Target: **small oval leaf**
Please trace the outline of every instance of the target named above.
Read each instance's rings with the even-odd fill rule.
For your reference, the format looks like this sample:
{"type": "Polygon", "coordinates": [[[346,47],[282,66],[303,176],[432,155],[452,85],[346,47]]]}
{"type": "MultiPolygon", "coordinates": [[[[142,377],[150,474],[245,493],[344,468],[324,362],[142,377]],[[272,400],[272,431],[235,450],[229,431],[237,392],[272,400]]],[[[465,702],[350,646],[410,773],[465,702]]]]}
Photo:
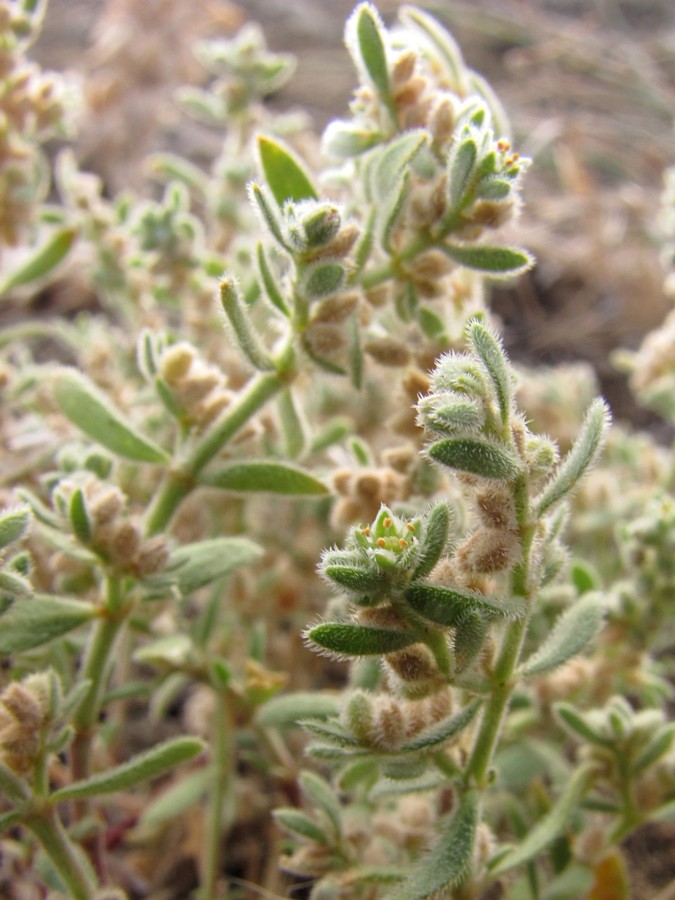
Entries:
{"type": "Polygon", "coordinates": [[[551,671],[571,659],[583,650],[590,641],[594,639],[602,628],[605,610],[600,598],[596,595],[587,595],[573,605],[560,616],[546,640],[527,660],[522,667],[521,673],[526,677],[540,674],[551,671]]]}
{"type": "Polygon", "coordinates": [[[260,558],[262,551],[256,544],[246,538],[228,537],[210,539],[182,546],[172,553],[167,569],[175,575],[179,589],[184,596],[223,576],[240,566],[246,565],[260,558]]]}
{"type": "Polygon", "coordinates": [[[479,271],[494,277],[514,277],[521,274],[531,268],[534,263],[533,257],[524,250],[515,248],[478,245],[443,244],[440,248],[444,253],[460,265],[466,268],[479,271]]]}
{"type": "Polygon", "coordinates": [[[304,634],[305,638],[322,649],[338,656],[359,656],[387,654],[404,648],[418,641],[418,636],[412,631],[370,627],[346,622],[327,622],[309,628],[304,634]]]}
{"type": "Polygon", "coordinates": [[[297,467],[272,461],[255,460],[250,462],[233,463],[201,479],[201,484],[234,492],[255,492],[270,493],[294,496],[321,496],[329,493],[328,487],[313,475],[297,467]]]}
{"type": "Polygon", "coordinates": [[[95,617],[95,609],[89,604],[50,595],[38,595],[31,599],[18,600],[1,618],[2,627],[0,631],[0,654],[4,655],[21,652],[44,644],[71,631],[95,617]]]}
{"type": "Polygon", "coordinates": [[[431,444],[427,449],[428,456],[434,461],[450,468],[491,479],[510,481],[516,478],[522,470],[522,464],[514,454],[496,444],[472,438],[447,438],[431,444]]]}
{"type": "Polygon", "coordinates": [[[309,176],[295,154],[278,141],[266,136],[260,135],[257,142],[262,168],[267,182],[275,199],[280,207],[288,200],[296,202],[307,199],[318,199],[318,195],[311,182],[309,176]]]}
{"type": "Polygon", "coordinates": [[[90,382],[83,374],[71,369],[64,369],[57,372],[54,379],[54,396],[59,407],[65,416],[84,433],[113,453],[124,458],[139,462],[158,463],[166,463],[170,460],[165,452],[143,435],[114,408],[111,401],[90,382]]]}

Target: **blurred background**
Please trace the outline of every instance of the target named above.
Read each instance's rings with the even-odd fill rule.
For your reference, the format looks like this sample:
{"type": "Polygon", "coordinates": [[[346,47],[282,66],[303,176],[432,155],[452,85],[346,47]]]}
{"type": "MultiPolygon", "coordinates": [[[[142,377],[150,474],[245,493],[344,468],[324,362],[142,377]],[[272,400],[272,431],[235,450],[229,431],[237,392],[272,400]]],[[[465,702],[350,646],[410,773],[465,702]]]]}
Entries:
{"type": "MultiPolygon", "coordinates": [[[[535,159],[525,182],[525,207],[516,239],[536,254],[539,265],[513,287],[496,289],[493,304],[502,321],[508,348],[515,358],[528,363],[586,360],[593,364],[615,412],[653,430],[665,427],[632,403],[623,377],[610,358],[615,347],[636,348],[644,334],[661,321],[673,302],[664,296],[659,257],[658,211],[664,168],[675,161],[675,4],[670,0],[444,0],[419,4],[443,21],[456,36],[470,65],[488,78],[511,116],[515,148],[535,159]]],[[[183,119],[172,97],[178,85],[203,80],[204,72],[195,62],[190,49],[198,38],[233,33],[246,19],[261,22],[271,49],[293,52],[299,60],[295,78],[269,101],[280,109],[305,108],[319,132],[333,116],[345,113],[355,77],[342,41],[344,22],[354,4],[349,0],[143,0],[50,0],[46,24],[35,54],[44,66],[80,72],[90,108],[80,153],[84,166],[102,175],[111,194],[123,189],[142,170],[137,164],[146,153],[170,142],[196,160],[217,154],[218,136],[183,119]]],[[[383,0],[377,6],[388,23],[394,19],[399,2],[383,0]]]]}

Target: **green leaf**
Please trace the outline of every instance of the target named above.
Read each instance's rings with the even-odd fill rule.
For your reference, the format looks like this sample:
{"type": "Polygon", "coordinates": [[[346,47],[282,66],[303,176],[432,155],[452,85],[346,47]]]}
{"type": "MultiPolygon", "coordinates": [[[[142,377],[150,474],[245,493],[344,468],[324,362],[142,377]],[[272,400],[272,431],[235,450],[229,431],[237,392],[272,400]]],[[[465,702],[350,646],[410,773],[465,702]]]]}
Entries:
{"type": "Polygon", "coordinates": [[[405,178],[409,165],[427,141],[428,135],[424,130],[411,130],[389,142],[382,150],[377,157],[373,173],[373,190],[376,202],[384,204],[387,210],[392,210],[392,197],[398,197],[401,185],[405,178]]]}
{"type": "Polygon", "coordinates": [[[209,583],[228,574],[234,569],[258,560],[262,554],[262,550],[254,543],[246,538],[229,537],[211,539],[182,546],[172,553],[167,568],[176,578],[179,589],[183,595],[187,595],[209,583]]]}
{"type": "Polygon", "coordinates": [[[498,201],[505,200],[510,194],[513,187],[512,182],[504,179],[493,176],[488,176],[480,181],[476,189],[476,197],[482,199],[493,201],[498,201]]]}
{"type": "Polygon", "coordinates": [[[427,449],[427,455],[434,461],[450,468],[487,478],[508,481],[514,480],[522,471],[522,464],[518,458],[508,450],[488,441],[470,438],[447,438],[431,444],[427,449]]]}
{"type": "Polygon", "coordinates": [[[605,610],[603,603],[597,595],[587,595],[578,601],[560,616],[546,640],[527,660],[521,668],[521,674],[526,677],[544,673],[556,668],[571,659],[583,650],[589,642],[593,640],[602,628],[605,610]]]}
{"type": "Polygon", "coordinates": [[[342,159],[348,159],[366,152],[378,144],[381,139],[381,134],[377,131],[369,131],[357,128],[353,123],[342,120],[336,120],[329,123],[322,136],[322,148],[326,156],[342,159]]]}
{"type": "Polygon", "coordinates": [[[290,250],[289,245],[284,237],[278,215],[278,211],[273,206],[271,198],[268,197],[268,191],[256,183],[249,184],[249,196],[252,203],[258,210],[264,222],[272,235],[283,249],[290,250]]]}
{"type": "Polygon", "coordinates": [[[602,398],[596,398],[589,408],[577,439],[572,448],[559,466],[552,479],[535,501],[537,518],[541,516],[569,493],[584,474],[596,461],[604,443],[611,419],[610,411],[602,398]]]}
{"type": "Polygon", "coordinates": [[[481,705],[481,701],[476,699],[472,701],[458,713],[433,724],[416,735],[397,749],[397,754],[428,752],[435,751],[443,747],[463,730],[471,722],[481,705]]]}
{"type": "Polygon", "coordinates": [[[56,372],[53,383],[54,396],[61,411],[79,429],[107,449],[119,456],[135,461],[153,463],[169,463],[169,458],[165,452],[143,435],[115,409],[110,400],[101,392],[82,374],[73,369],[62,369],[56,372]]]}
{"type": "Polygon", "coordinates": [[[0,619],[0,654],[4,655],[21,652],[44,644],[71,631],[94,618],[96,614],[94,607],[89,604],[55,596],[42,594],[30,599],[16,601],[13,605],[0,619]]]}
{"type": "Polygon", "coordinates": [[[160,637],[138,648],[133,655],[134,662],[140,663],[152,666],[169,666],[180,668],[186,664],[193,650],[193,644],[190,638],[185,634],[177,633],[160,637]]]}
{"type": "Polygon", "coordinates": [[[443,252],[461,266],[482,272],[493,277],[514,277],[523,273],[532,267],[534,260],[532,256],[522,249],[481,245],[462,245],[445,243],[439,247],[443,252]]]}
{"type": "Polygon", "coordinates": [[[329,295],[339,290],[344,284],[346,277],[346,272],[342,263],[335,261],[319,261],[308,266],[304,272],[301,281],[303,293],[310,299],[318,299],[329,295]]]}
{"type": "Polygon", "coordinates": [[[659,759],[671,749],[675,735],[675,723],[670,723],[665,725],[656,733],[651,741],[637,759],[631,768],[634,775],[638,775],[659,759]]]}
{"type": "Polygon", "coordinates": [[[270,301],[284,316],[288,318],[290,314],[281,292],[267,260],[263,244],[260,241],[257,245],[256,254],[258,268],[265,292],[270,301]]]}
{"type": "Polygon", "coordinates": [[[4,605],[0,608],[0,614],[9,605],[12,598],[28,598],[32,596],[33,592],[32,584],[25,576],[18,572],[7,569],[0,571],[0,596],[4,605]]]}
{"type": "Polygon", "coordinates": [[[459,807],[449,820],[440,839],[430,852],[424,855],[418,863],[409,878],[389,896],[388,900],[423,900],[436,896],[461,880],[470,868],[474,847],[479,815],[479,805],[477,793],[471,790],[461,799],[459,807]]]}
{"type": "Polygon", "coordinates": [[[489,619],[504,617],[515,617],[522,611],[510,601],[478,594],[467,589],[453,588],[431,583],[418,583],[410,586],[405,592],[405,599],[409,606],[426,619],[437,624],[449,627],[461,626],[469,614],[477,613],[489,619]]]}
{"type": "Polygon", "coordinates": [[[358,594],[366,594],[382,588],[382,578],[379,571],[370,571],[356,566],[344,565],[329,565],[321,568],[322,574],[340,586],[358,594]]]}
{"type": "Polygon", "coordinates": [[[170,820],[176,821],[188,808],[201,800],[207,793],[213,782],[213,771],[209,768],[201,768],[188,774],[165,790],[156,798],[143,808],[139,823],[139,827],[156,826],[170,820]]]}
{"type": "Polygon", "coordinates": [[[268,700],[257,709],[255,716],[256,723],[263,727],[273,727],[284,728],[296,726],[301,719],[326,719],[339,714],[340,706],[340,701],[337,696],[313,692],[297,692],[275,697],[268,700]]]}
{"type": "Polygon", "coordinates": [[[278,141],[267,136],[259,135],[257,141],[261,164],[266,180],[277,203],[281,208],[288,199],[295,202],[307,199],[318,199],[318,195],[304,167],[295,154],[278,141]]]}
{"type": "Polygon", "coordinates": [[[51,798],[57,802],[62,800],[89,797],[125,790],[156,777],[166,771],[193,758],[206,747],[200,739],[192,737],[179,737],[160,744],[120,765],[114,767],[83,780],[75,782],[53,793],[51,798]]]}
{"type": "Polygon", "coordinates": [[[513,405],[513,375],[509,361],[498,338],[488,329],[478,321],[473,321],[468,327],[468,338],[476,356],[480,359],[493,387],[498,403],[501,419],[504,426],[508,425],[513,405]]]}
{"type": "Polygon", "coordinates": [[[497,877],[532,860],[562,833],[591,783],[595,764],[591,763],[578,768],[571,777],[561,796],[551,809],[527,834],[518,846],[500,857],[491,874],[497,877]]]}
{"type": "Polygon", "coordinates": [[[317,842],[326,846],[330,846],[331,842],[323,829],[307,815],[298,809],[290,808],[280,808],[273,810],[272,814],[277,823],[286,830],[301,837],[317,842]]]}
{"type": "Polygon", "coordinates": [[[230,276],[226,276],[221,279],[219,290],[221,304],[236,336],[240,348],[251,364],[257,369],[262,371],[274,369],[272,361],[252,323],[238,285],[235,279],[230,276]]]}
{"type": "Polygon", "coordinates": [[[448,72],[452,77],[454,82],[453,89],[460,89],[464,82],[464,63],[459,46],[451,35],[440,24],[436,19],[417,8],[407,5],[402,7],[400,14],[401,20],[414,31],[418,32],[433,49],[441,60],[447,67],[448,72]]]}
{"type": "Polygon", "coordinates": [[[31,512],[29,507],[24,505],[7,508],[0,513],[0,550],[17,541],[23,537],[29,527],[31,516],[31,512]]]}
{"type": "Polygon", "coordinates": [[[476,168],[478,149],[474,138],[470,136],[464,139],[453,148],[448,161],[449,182],[448,189],[449,209],[452,214],[461,204],[467,191],[476,168]]]}
{"type": "Polygon", "coordinates": [[[234,492],[255,492],[270,493],[294,496],[321,496],[329,493],[329,487],[309,473],[295,466],[288,464],[271,461],[253,460],[254,461],[233,463],[199,480],[201,484],[234,492]]]}
{"type": "Polygon", "coordinates": [[[11,810],[0,814],[0,834],[12,828],[20,822],[22,818],[21,813],[15,810],[11,810]]]}
{"type": "Polygon", "coordinates": [[[580,713],[572,706],[562,702],[554,704],[554,712],[556,716],[565,729],[573,736],[578,739],[580,738],[598,746],[606,747],[608,744],[608,739],[601,731],[597,729],[589,722],[587,717],[580,713]]]}
{"type": "Polygon", "coordinates": [[[51,272],[66,256],[70,250],[77,235],[77,231],[71,227],[66,227],[57,231],[22,264],[16,269],[8,274],[0,284],[0,295],[4,294],[15,288],[23,286],[39,279],[51,272]]]}
{"type": "Polygon", "coordinates": [[[415,632],[383,628],[379,628],[344,622],[327,622],[309,628],[303,633],[306,639],[320,648],[340,657],[347,656],[381,655],[397,651],[418,642],[419,638],[415,632]]]}
{"type": "MultiPolygon", "coordinates": [[[[350,732],[345,729],[337,720],[329,719],[324,721],[311,718],[297,722],[303,729],[320,738],[327,743],[336,747],[349,749],[351,750],[361,748],[361,742],[350,732]]],[[[366,755],[370,756],[371,750],[363,751],[366,755]]]]}
{"type": "Polygon", "coordinates": [[[436,565],[446,549],[451,519],[451,511],[449,505],[443,502],[438,502],[428,514],[424,523],[423,531],[420,541],[420,549],[417,559],[416,567],[411,580],[416,581],[428,575],[436,565]]]}
{"type": "Polygon", "coordinates": [[[334,791],[327,781],[317,774],[310,771],[302,771],[299,776],[300,786],[305,796],[314,809],[323,813],[326,819],[330,824],[334,840],[338,840],[342,831],[341,810],[339,801],[334,791]]]}
{"type": "Polygon", "coordinates": [[[80,542],[86,544],[90,542],[92,531],[91,524],[86,506],[83,490],[78,486],[71,496],[69,507],[69,517],[72,529],[75,535],[80,542]]]}
{"type": "Polygon", "coordinates": [[[346,44],[357,66],[365,75],[382,98],[388,101],[390,97],[390,88],[384,32],[384,27],[376,10],[370,3],[362,3],[356,9],[347,23],[345,35],[346,44]]]}

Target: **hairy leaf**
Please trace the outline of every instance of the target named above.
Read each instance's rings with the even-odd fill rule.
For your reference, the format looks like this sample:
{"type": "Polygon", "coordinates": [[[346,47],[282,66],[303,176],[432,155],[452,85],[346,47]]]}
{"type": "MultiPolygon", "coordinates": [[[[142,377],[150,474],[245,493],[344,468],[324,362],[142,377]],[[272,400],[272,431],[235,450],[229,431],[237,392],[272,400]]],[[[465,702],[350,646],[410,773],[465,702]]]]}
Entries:
{"type": "Polygon", "coordinates": [[[286,830],[292,833],[330,847],[331,843],[325,831],[312,819],[303,812],[294,808],[278,808],[273,811],[272,815],[279,825],[286,830]]]}
{"type": "Polygon", "coordinates": [[[512,411],[513,377],[509,361],[498,338],[480,322],[473,321],[468,328],[468,335],[472,348],[482,363],[493,387],[498,403],[502,423],[507,426],[512,411]]]}
{"type": "Polygon", "coordinates": [[[170,558],[168,569],[175,574],[179,589],[184,596],[223,576],[239,566],[250,564],[260,558],[262,551],[256,544],[245,538],[226,537],[210,539],[185,545],[173,552],[170,558]]]}
{"type": "Polygon", "coordinates": [[[256,723],[263,727],[276,727],[283,728],[296,726],[300,720],[311,718],[316,719],[325,719],[339,714],[340,702],[338,697],[324,693],[310,692],[296,692],[271,698],[257,709],[255,717],[256,723]]]}
{"type": "Polygon", "coordinates": [[[346,28],[346,43],[359,68],[362,69],[379,94],[385,99],[389,99],[390,89],[384,29],[378,13],[370,3],[361,3],[348,21],[346,28]]]}
{"type": "Polygon", "coordinates": [[[506,481],[511,481],[520,474],[522,467],[520,460],[510,451],[496,444],[479,439],[458,437],[443,439],[432,444],[427,449],[427,454],[433,461],[454,469],[487,478],[506,481]]]}
{"type": "Polygon", "coordinates": [[[66,257],[72,246],[77,235],[76,230],[71,227],[65,227],[58,230],[41,246],[36,249],[29,258],[16,269],[8,274],[0,284],[0,295],[35,281],[51,272],[66,257]]]}
{"type": "Polygon", "coordinates": [[[379,628],[344,622],[327,622],[308,628],[305,633],[306,639],[320,648],[338,656],[350,656],[381,655],[397,651],[417,642],[419,638],[414,632],[394,629],[379,628]]]}
{"type": "Polygon", "coordinates": [[[461,625],[467,613],[477,613],[489,619],[518,616],[522,611],[512,601],[478,594],[469,590],[429,583],[418,583],[410,586],[405,593],[406,602],[419,614],[430,621],[443,626],[452,627],[461,625]]]}
{"type": "Polygon", "coordinates": [[[439,248],[448,256],[463,267],[482,272],[495,278],[500,277],[514,277],[521,274],[531,268],[534,262],[533,258],[527,251],[515,248],[480,245],[462,245],[445,243],[439,248]]]}
{"type": "Polygon", "coordinates": [[[584,597],[564,612],[557,621],[544,643],[530,656],[522,667],[521,672],[526,677],[547,672],[563,664],[581,652],[588,643],[596,637],[602,627],[605,609],[597,594],[584,597]]]}
{"type": "Polygon", "coordinates": [[[328,494],[329,490],[325,484],[309,473],[293,465],[273,461],[253,460],[249,462],[233,463],[202,478],[201,483],[208,486],[235,492],[256,492],[280,494],[294,496],[319,496],[328,494]]]}
{"type": "Polygon", "coordinates": [[[277,140],[260,134],[258,138],[258,149],[263,172],[274,197],[280,207],[288,200],[296,202],[306,199],[318,199],[317,193],[304,166],[293,152],[277,140]]]}
{"type": "Polygon", "coordinates": [[[417,734],[398,749],[396,753],[414,753],[435,751],[441,748],[461,732],[473,719],[481,704],[481,700],[473,700],[458,713],[435,723],[417,734]]]}
{"type": "Polygon", "coordinates": [[[421,547],[413,575],[413,581],[423,578],[431,572],[438,562],[446,549],[451,519],[450,507],[445,502],[437,502],[426,518],[420,542],[421,547]]]}
{"type": "Polygon", "coordinates": [[[31,512],[28,506],[16,506],[4,509],[0,515],[0,550],[23,537],[27,530],[30,523],[31,516],[31,512]]]}
{"type": "Polygon", "coordinates": [[[71,631],[94,618],[96,613],[94,607],[90,604],[60,597],[42,594],[30,599],[19,600],[0,618],[0,655],[22,652],[44,644],[71,631]]]}

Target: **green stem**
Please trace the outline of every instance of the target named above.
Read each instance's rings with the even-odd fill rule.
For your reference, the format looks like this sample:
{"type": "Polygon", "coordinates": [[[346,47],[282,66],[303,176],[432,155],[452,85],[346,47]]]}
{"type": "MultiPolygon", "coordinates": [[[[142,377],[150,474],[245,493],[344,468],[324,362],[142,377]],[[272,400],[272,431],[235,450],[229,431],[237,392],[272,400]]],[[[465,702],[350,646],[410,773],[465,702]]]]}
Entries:
{"type": "Polygon", "coordinates": [[[216,710],[215,715],[212,765],[214,774],[211,797],[209,829],[205,849],[204,867],[200,897],[204,900],[214,900],[217,896],[218,881],[224,865],[223,854],[223,822],[225,806],[230,795],[234,761],[232,738],[233,725],[228,696],[224,691],[217,691],[216,696],[216,710]]]}
{"type": "Polygon", "coordinates": [[[426,235],[418,235],[399,253],[392,259],[363,273],[359,280],[361,286],[366,290],[377,286],[399,275],[400,263],[409,262],[426,250],[434,246],[436,242],[430,237],[426,235]]]}
{"type": "Polygon", "coordinates": [[[91,900],[98,888],[93,875],[89,870],[84,859],[70,840],[54,809],[50,808],[41,814],[27,817],[26,823],[36,836],[58,872],[73,900],[91,900]]]}
{"type": "Polygon", "coordinates": [[[276,373],[263,373],[254,377],[229,410],[198,442],[180,468],[169,473],[156,495],[148,512],[145,529],[148,535],[156,534],[165,530],[179,504],[195,486],[195,480],[203,468],[222,450],[225,445],[253,416],[272,397],[281,390],[285,383],[284,379],[276,373]]]}

